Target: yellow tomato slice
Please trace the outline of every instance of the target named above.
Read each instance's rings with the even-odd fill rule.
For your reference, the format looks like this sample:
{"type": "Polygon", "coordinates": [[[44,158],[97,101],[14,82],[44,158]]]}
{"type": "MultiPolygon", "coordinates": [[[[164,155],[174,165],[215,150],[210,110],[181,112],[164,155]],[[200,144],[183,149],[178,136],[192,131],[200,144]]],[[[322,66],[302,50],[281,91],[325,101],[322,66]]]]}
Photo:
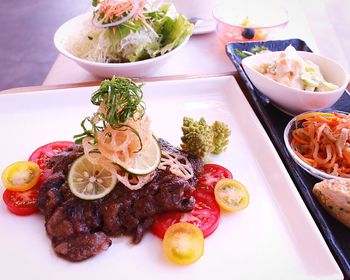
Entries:
{"type": "Polygon", "coordinates": [[[231,179],[221,179],[216,185],[214,190],[215,198],[220,207],[225,210],[230,211],[238,211],[243,209],[247,207],[249,203],[249,194],[245,186],[238,181],[231,179]]]}
{"type": "Polygon", "coordinates": [[[204,239],[202,231],[195,225],[190,223],[185,222],[181,222],[171,225],[167,230],[164,236],[163,243],[163,247],[166,257],[172,262],[176,264],[182,265],[186,265],[191,264],[195,262],[203,255],[204,251],[204,239]]]}
{"type": "Polygon", "coordinates": [[[6,189],[14,191],[25,191],[30,189],[38,183],[40,175],[40,169],[39,165],[33,162],[25,161],[19,161],[21,162],[16,162],[12,164],[5,168],[2,174],[2,181],[6,189]]]}

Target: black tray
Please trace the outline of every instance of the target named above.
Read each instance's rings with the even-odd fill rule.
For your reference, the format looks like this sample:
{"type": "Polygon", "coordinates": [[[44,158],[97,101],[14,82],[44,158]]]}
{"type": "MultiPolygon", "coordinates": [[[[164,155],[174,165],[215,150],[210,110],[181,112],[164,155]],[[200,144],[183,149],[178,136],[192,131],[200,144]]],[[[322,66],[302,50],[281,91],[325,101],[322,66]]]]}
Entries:
{"type": "MultiPolygon", "coordinates": [[[[264,46],[273,51],[283,51],[288,45],[292,45],[298,50],[311,51],[304,41],[297,39],[284,40],[259,42],[231,43],[226,46],[226,52],[236,68],[247,89],[246,96],[258,117],[262,123],[286,167],[298,190],[330,249],[343,272],[346,277],[350,279],[350,229],[346,227],[329,215],[312,195],[312,188],[318,179],[310,175],[297,165],[288,153],[283,140],[283,133],[285,128],[291,117],[280,111],[269,102],[269,99],[255,88],[248,78],[241,65],[241,60],[244,58],[238,54],[237,50],[242,51],[248,51],[257,46],[264,46]]],[[[345,91],[337,103],[330,108],[333,109],[350,112],[350,95],[345,91]]]]}

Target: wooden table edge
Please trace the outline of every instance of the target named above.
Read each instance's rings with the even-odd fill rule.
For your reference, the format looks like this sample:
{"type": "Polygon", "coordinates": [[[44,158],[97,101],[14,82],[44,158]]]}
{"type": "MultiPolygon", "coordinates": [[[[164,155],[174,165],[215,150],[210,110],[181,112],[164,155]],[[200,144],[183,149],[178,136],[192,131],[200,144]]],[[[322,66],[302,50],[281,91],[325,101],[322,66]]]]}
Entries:
{"type": "MultiPolygon", "coordinates": [[[[79,83],[67,84],[47,85],[35,86],[21,87],[8,89],[0,91],[0,95],[29,92],[38,91],[52,90],[69,88],[86,87],[95,86],[99,85],[102,80],[100,81],[95,81],[79,83]]],[[[235,76],[235,79],[239,77],[237,72],[226,72],[222,73],[207,74],[189,75],[181,75],[169,76],[153,77],[135,78],[131,78],[137,82],[154,82],[161,81],[182,80],[208,78],[226,76],[235,76]]]]}

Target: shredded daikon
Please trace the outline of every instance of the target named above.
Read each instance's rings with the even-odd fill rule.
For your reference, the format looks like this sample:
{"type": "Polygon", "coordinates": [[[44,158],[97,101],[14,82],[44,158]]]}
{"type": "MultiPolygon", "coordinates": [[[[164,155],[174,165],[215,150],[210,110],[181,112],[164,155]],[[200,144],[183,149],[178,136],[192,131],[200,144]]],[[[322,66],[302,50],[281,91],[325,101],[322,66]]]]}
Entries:
{"type": "MultiPolygon", "coordinates": [[[[85,137],[82,141],[85,155],[90,162],[101,165],[111,172],[117,175],[119,181],[129,188],[134,190],[140,188],[147,183],[152,180],[154,172],[143,176],[132,175],[124,171],[120,166],[124,166],[124,167],[132,165],[137,158],[137,152],[142,148],[146,149],[150,146],[150,142],[153,136],[150,127],[150,122],[148,116],[144,116],[141,118],[136,117],[128,119],[120,128],[113,128],[109,126],[102,131],[97,132],[97,143],[93,145],[93,139],[90,137],[85,137]]],[[[97,111],[101,114],[106,114],[103,102],[97,111]]],[[[93,120],[96,124],[101,120],[96,116],[93,120]]]]}
{"type": "Polygon", "coordinates": [[[192,34],[193,27],[189,21],[183,16],[177,14],[173,5],[169,3],[158,5],[150,5],[148,1],[144,1],[118,0],[104,0],[97,8],[94,13],[88,13],[80,17],[74,21],[74,28],[65,29],[66,33],[62,42],[66,50],[73,55],[81,59],[101,63],[122,63],[139,61],[159,56],[164,54],[172,50],[181,44],[186,38],[192,34]],[[137,4],[139,9],[134,10],[137,4]]]}
{"type": "Polygon", "coordinates": [[[105,157],[93,146],[88,142],[92,140],[87,137],[83,139],[83,143],[84,151],[85,155],[90,162],[94,164],[98,164],[103,166],[107,170],[116,175],[118,181],[128,188],[132,190],[136,190],[141,188],[148,183],[153,180],[154,176],[155,176],[155,172],[142,176],[133,175],[128,173],[119,166],[115,164],[105,157]]]}

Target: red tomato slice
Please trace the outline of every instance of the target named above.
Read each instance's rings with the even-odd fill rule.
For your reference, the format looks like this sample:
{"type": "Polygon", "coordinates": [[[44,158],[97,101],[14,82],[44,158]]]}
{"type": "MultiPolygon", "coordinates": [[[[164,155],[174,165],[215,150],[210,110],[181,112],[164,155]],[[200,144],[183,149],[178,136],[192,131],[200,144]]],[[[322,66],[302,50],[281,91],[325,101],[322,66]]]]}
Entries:
{"type": "Polygon", "coordinates": [[[29,160],[30,161],[35,162],[39,165],[41,173],[38,185],[39,186],[44,182],[51,173],[51,170],[46,167],[46,161],[53,156],[56,155],[74,144],[73,142],[69,141],[57,141],[55,142],[49,143],[38,148],[30,155],[29,160]]]}
{"type": "Polygon", "coordinates": [[[220,209],[215,199],[214,195],[206,191],[200,189],[196,189],[193,195],[196,200],[195,208],[189,212],[169,212],[155,215],[154,217],[155,221],[152,227],[152,232],[159,237],[163,238],[166,231],[170,226],[176,223],[181,222],[188,222],[196,225],[202,230],[204,237],[206,237],[213,233],[218,226],[220,217],[220,209]]]}
{"type": "Polygon", "coordinates": [[[214,190],[216,183],[222,179],[227,178],[231,179],[233,178],[232,174],[229,170],[222,166],[215,164],[205,164],[203,173],[201,175],[198,180],[197,187],[210,192],[214,194],[214,190]]]}
{"type": "Polygon", "coordinates": [[[14,214],[23,216],[25,215],[29,215],[37,211],[38,210],[37,205],[37,201],[38,197],[39,189],[37,186],[26,191],[20,192],[22,191],[16,191],[6,190],[3,194],[3,199],[8,209],[14,214]]]}
{"type": "Polygon", "coordinates": [[[37,205],[37,201],[38,197],[39,189],[41,185],[47,178],[51,174],[51,170],[46,167],[46,161],[53,156],[61,152],[74,144],[73,142],[69,141],[57,141],[42,146],[37,149],[33,152],[29,158],[29,160],[38,164],[40,168],[40,177],[39,181],[36,186],[26,191],[15,191],[5,190],[3,195],[3,199],[9,210],[13,213],[19,215],[30,215],[38,210],[37,205]]]}

